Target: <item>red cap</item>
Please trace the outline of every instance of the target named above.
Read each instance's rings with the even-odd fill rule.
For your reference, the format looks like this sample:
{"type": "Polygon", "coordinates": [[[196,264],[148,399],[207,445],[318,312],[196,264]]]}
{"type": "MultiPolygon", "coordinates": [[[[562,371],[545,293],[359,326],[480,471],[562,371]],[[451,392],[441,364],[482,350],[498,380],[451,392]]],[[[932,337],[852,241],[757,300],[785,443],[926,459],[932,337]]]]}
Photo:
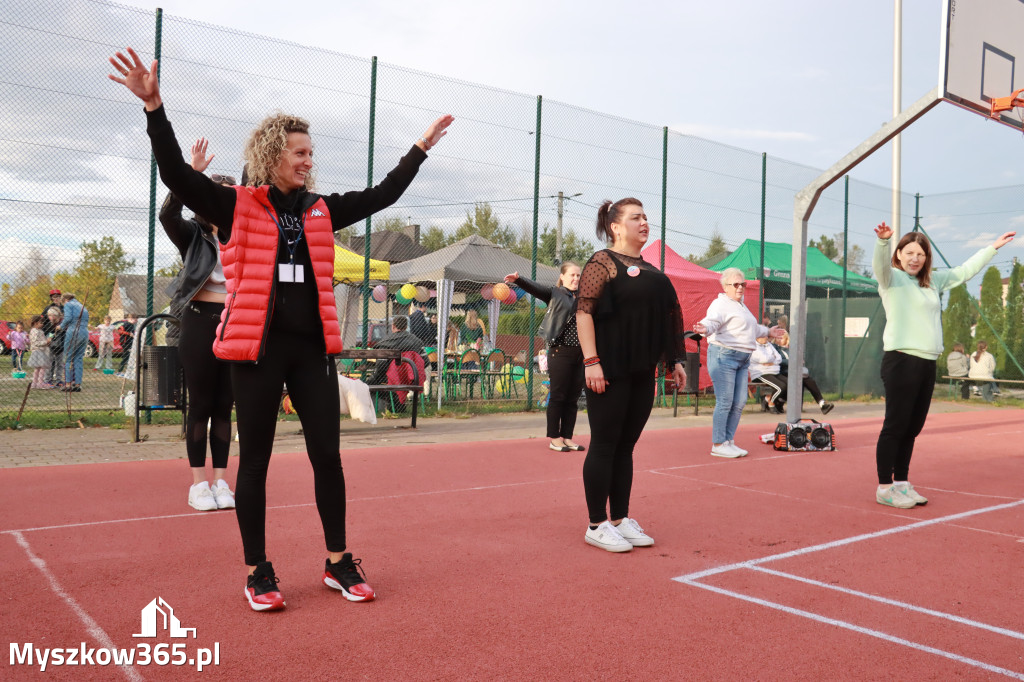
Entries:
{"type": "Polygon", "coordinates": [[[56,295],[60,295],[61,293],[62,292],[58,289],[51,289],[49,293],[50,296],[56,295]]]}

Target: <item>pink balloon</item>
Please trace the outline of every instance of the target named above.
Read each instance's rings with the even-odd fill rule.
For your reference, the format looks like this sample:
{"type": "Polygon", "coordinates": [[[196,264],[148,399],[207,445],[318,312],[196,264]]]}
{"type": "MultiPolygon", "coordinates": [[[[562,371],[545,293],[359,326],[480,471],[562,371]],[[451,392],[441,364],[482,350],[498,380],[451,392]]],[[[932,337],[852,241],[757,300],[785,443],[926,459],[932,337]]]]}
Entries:
{"type": "Polygon", "coordinates": [[[481,296],[486,300],[491,300],[494,298],[493,291],[493,284],[486,284],[481,287],[481,296]]]}
{"type": "Polygon", "coordinates": [[[386,285],[380,284],[375,286],[372,292],[372,298],[377,302],[384,302],[387,298],[387,290],[386,285]]]}

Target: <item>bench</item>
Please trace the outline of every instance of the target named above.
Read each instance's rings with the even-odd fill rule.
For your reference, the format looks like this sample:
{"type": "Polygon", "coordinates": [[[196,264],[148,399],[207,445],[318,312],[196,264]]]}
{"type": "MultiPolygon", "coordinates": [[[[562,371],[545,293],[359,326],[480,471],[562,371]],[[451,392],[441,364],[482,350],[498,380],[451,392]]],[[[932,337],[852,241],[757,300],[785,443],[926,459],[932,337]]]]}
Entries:
{"type": "Polygon", "coordinates": [[[376,406],[376,393],[408,391],[412,393],[410,400],[412,404],[411,419],[411,427],[416,429],[419,397],[424,390],[418,368],[412,360],[402,356],[403,351],[396,349],[348,349],[340,352],[337,356],[339,373],[349,376],[356,374],[361,380],[365,380],[368,372],[374,369],[377,362],[383,361],[387,362],[398,361],[411,367],[414,383],[397,385],[385,384],[369,385],[369,392],[374,395],[376,406]]]}
{"type": "Polygon", "coordinates": [[[996,379],[978,379],[965,376],[954,376],[944,375],[939,378],[949,381],[949,395],[955,398],[955,391],[960,382],[968,382],[977,384],[990,383],[1014,385],[1024,386],[1024,380],[996,379]]]}

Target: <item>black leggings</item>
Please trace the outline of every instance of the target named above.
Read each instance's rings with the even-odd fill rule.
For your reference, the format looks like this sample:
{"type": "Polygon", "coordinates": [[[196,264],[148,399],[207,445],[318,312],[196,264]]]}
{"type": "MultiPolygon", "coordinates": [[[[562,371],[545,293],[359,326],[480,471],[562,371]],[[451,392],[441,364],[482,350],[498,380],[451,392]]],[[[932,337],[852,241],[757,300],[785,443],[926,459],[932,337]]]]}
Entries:
{"type": "Polygon", "coordinates": [[[235,399],[240,448],[236,490],[236,509],[246,564],[252,566],[265,559],[266,478],[271,455],[282,391],[286,385],[293,405],[300,419],[308,457],[313,468],[315,498],[324,531],[326,547],[329,552],[343,552],[346,546],[345,529],[346,506],[344,477],[340,457],[340,401],[336,367],[333,361],[325,355],[323,337],[289,333],[271,329],[267,337],[264,355],[258,364],[233,364],[231,375],[235,399]]]}
{"type": "Polygon", "coordinates": [[[896,351],[885,351],[881,367],[881,376],[885,391],[885,417],[876,448],[876,462],[879,485],[887,485],[895,481],[907,481],[915,440],[922,430],[927,417],[934,388],[936,373],[936,362],[896,351]]]}
{"type": "Polygon", "coordinates": [[[587,389],[588,417],[591,429],[591,440],[582,471],[590,524],[598,524],[610,518],[614,520],[628,516],[633,474],[633,451],[653,408],[656,377],[653,367],[648,371],[610,380],[604,393],[599,394],[587,389]]]}
{"type": "Polygon", "coordinates": [[[550,393],[547,408],[547,437],[551,439],[560,438],[572,438],[576,422],[578,409],[578,399],[585,383],[581,347],[559,346],[548,348],[550,393]]]}
{"type": "MultiPolygon", "coordinates": [[[[779,401],[786,402],[788,391],[788,374],[766,374],[759,376],[757,380],[774,388],[774,393],[770,399],[773,404],[779,401]]],[[[803,387],[810,392],[816,403],[819,403],[824,400],[823,395],[815,381],[809,375],[802,378],[803,387]]]]}
{"type": "Polygon", "coordinates": [[[188,395],[188,407],[186,419],[186,448],[190,467],[205,467],[207,434],[214,470],[227,468],[231,434],[231,414],[233,399],[229,365],[218,360],[213,353],[212,346],[223,305],[219,303],[197,301],[186,304],[182,312],[178,348],[179,357],[183,367],[188,395]],[[208,421],[211,427],[207,433],[208,421]]]}

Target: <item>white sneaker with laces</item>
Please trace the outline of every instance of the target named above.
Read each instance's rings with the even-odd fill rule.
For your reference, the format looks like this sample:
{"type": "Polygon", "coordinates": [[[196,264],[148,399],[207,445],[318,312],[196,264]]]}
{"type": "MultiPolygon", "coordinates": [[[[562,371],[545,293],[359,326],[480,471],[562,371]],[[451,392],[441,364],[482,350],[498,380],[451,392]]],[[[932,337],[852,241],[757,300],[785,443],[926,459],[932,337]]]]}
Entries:
{"type": "Polygon", "coordinates": [[[204,481],[190,487],[188,499],[188,504],[195,509],[201,511],[212,511],[218,508],[216,500],[208,482],[204,481]]]}
{"type": "Polygon", "coordinates": [[[710,454],[717,457],[732,458],[737,458],[742,457],[741,451],[733,447],[727,442],[720,443],[722,444],[712,446],[710,454]]]}
{"type": "Polygon", "coordinates": [[[624,538],[616,527],[606,520],[600,524],[597,528],[592,529],[588,527],[585,536],[585,542],[592,545],[611,552],[630,552],[633,548],[633,544],[624,538]]]}
{"type": "Polygon", "coordinates": [[[749,451],[740,447],[736,445],[734,440],[726,441],[730,446],[741,453],[741,456],[745,456],[749,454],[749,451]]]}
{"type": "Polygon", "coordinates": [[[916,506],[916,502],[905,494],[894,484],[889,486],[879,486],[876,490],[876,501],[880,504],[902,509],[908,509],[916,506]]]}
{"type": "Polygon", "coordinates": [[[622,519],[619,525],[615,527],[619,534],[634,547],[648,547],[654,545],[654,540],[646,534],[635,519],[626,517],[622,519]]]}
{"type": "Polygon", "coordinates": [[[214,496],[216,503],[218,509],[226,509],[235,508],[234,494],[230,489],[227,483],[222,479],[218,479],[212,488],[212,492],[214,496]]]}
{"type": "Polygon", "coordinates": [[[918,505],[923,505],[927,504],[928,500],[914,489],[913,485],[908,482],[904,483],[898,484],[900,492],[918,505]]]}

